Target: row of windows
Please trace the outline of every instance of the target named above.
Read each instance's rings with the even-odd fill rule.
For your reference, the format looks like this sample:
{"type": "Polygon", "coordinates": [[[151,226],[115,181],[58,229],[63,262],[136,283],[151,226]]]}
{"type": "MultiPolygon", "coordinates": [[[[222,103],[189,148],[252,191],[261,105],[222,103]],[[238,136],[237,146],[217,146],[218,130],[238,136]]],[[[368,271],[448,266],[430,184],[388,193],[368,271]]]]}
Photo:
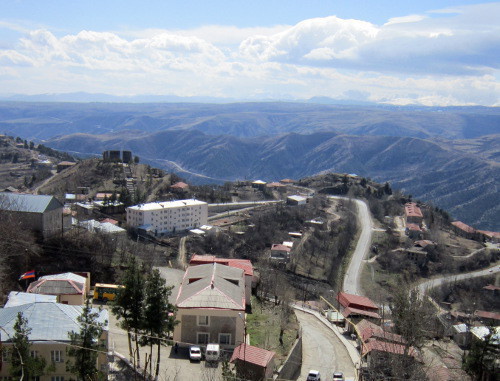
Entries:
{"type": "MultiPolygon", "coordinates": [[[[51,381],[64,381],[64,376],[51,376],[51,381]]],[[[0,377],[0,380],[3,381],[16,381],[13,377],[7,376],[2,376],[4,377],[0,377]]],[[[40,379],[39,375],[34,377],[31,377],[29,381],[39,381],[40,379]]]]}
{"type": "MultiPolygon", "coordinates": [[[[204,345],[205,345],[211,342],[210,339],[210,334],[205,332],[197,332],[197,344],[204,345]]],[[[218,336],[218,343],[222,345],[231,345],[231,334],[229,333],[219,333],[218,336]]]]}
{"type": "MultiPolygon", "coordinates": [[[[58,363],[59,363],[63,362],[62,351],[58,350],[55,350],[51,351],[51,362],[58,363]]],[[[10,362],[11,356],[11,351],[7,349],[3,349],[2,352],[2,362],[10,362]]],[[[30,351],[30,356],[34,358],[38,357],[38,351],[34,350],[30,351]]]]}

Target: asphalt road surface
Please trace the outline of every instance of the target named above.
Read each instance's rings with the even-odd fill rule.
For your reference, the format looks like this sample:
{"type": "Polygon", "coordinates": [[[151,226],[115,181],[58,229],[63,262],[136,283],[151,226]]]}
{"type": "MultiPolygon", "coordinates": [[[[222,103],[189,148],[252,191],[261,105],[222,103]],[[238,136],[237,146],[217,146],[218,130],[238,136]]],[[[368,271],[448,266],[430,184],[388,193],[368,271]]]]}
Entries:
{"type": "Polygon", "coordinates": [[[305,380],[310,369],[318,370],[321,375],[321,379],[327,381],[332,379],[332,375],[334,371],[342,371],[347,380],[355,380],[355,368],[347,351],[344,346],[333,332],[314,316],[305,312],[295,310],[296,315],[300,323],[302,332],[303,348],[301,373],[298,380],[305,380]]]}
{"type": "MultiPolygon", "coordinates": [[[[363,261],[367,256],[370,249],[372,233],[372,222],[370,213],[367,205],[364,201],[353,199],[354,202],[356,202],[358,219],[358,225],[361,229],[360,235],[354,252],[344,277],[343,291],[352,294],[361,295],[361,289],[359,280],[363,261]]],[[[331,196],[332,198],[343,199],[347,199],[347,198],[335,196],[331,196]]]]}
{"type": "Polygon", "coordinates": [[[417,286],[419,291],[421,295],[424,295],[427,291],[431,289],[442,285],[446,283],[474,278],[484,276],[491,275],[500,272],[500,265],[496,265],[487,269],[479,270],[467,273],[450,275],[448,276],[431,279],[422,283],[417,286]]]}

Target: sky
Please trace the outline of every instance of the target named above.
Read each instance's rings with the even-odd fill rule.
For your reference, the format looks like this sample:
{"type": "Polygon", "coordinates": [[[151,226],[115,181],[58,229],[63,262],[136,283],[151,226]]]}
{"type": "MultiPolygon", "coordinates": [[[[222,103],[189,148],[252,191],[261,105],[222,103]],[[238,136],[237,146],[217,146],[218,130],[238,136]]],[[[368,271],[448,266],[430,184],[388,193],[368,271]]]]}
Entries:
{"type": "Polygon", "coordinates": [[[86,0],[0,0],[0,95],[7,96],[17,94],[101,93],[122,96],[145,95],[173,95],[185,97],[215,97],[243,100],[298,100],[320,97],[405,105],[414,104],[432,106],[471,105],[500,106],[500,2],[435,0],[408,1],[404,0],[266,0],[241,1],[237,0],[186,0],[180,1],[158,0],[86,0]]]}

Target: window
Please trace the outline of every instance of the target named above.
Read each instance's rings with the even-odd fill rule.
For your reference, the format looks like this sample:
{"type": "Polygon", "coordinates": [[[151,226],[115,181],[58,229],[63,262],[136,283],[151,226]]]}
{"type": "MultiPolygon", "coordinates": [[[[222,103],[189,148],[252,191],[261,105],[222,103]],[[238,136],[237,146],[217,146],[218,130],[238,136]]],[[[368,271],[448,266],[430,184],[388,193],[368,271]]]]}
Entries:
{"type": "Polygon", "coordinates": [[[64,377],[62,376],[52,376],[51,379],[51,381],[64,381],[64,377]]]}
{"type": "Polygon", "coordinates": [[[231,345],[231,334],[229,333],[219,333],[219,344],[224,345],[231,345]]]}
{"type": "Polygon", "coordinates": [[[209,326],[210,324],[209,320],[209,316],[198,316],[198,325],[201,326],[209,326]]]}
{"type": "MultiPolygon", "coordinates": [[[[60,350],[53,350],[55,351],[51,351],[51,361],[56,363],[63,362],[60,350]]],[[[55,376],[58,377],[60,376],[55,376]]]]}
{"type": "Polygon", "coordinates": [[[35,358],[39,357],[38,356],[38,352],[36,350],[32,350],[31,352],[30,350],[30,357],[35,358]]]}
{"type": "Polygon", "coordinates": [[[197,344],[208,344],[209,340],[209,333],[205,333],[199,332],[197,334],[197,344]]]}

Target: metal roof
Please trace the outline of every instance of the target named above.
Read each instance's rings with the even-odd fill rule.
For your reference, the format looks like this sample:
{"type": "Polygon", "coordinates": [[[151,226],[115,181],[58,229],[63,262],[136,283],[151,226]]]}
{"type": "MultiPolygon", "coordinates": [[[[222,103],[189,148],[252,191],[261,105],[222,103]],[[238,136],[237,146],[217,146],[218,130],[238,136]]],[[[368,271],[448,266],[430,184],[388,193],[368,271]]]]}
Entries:
{"type": "Polygon", "coordinates": [[[29,286],[27,291],[33,293],[41,294],[58,295],[79,295],[84,294],[85,288],[83,283],[76,282],[71,280],[61,279],[40,279],[31,283],[29,286]]]}
{"type": "Polygon", "coordinates": [[[48,295],[38,294],[23,292],[11,291],[8,296],[8,299],[4,307],[5,308],[13,307],[31,303],[48,302],[57,302],[57,296],[53,295],[48,295]]]}
{"type": "Polygon", "coordinates": [[[12,211],[24,212],[41,213],[59,208],[63,208],[63,204],[56,199],[55,197],[47,195],[20,194],[16,193],[2,192],[0,195],[0,201],[1,209],[12,211]]]}
{"type": "Polygon", "coordinates": [[[64,273],[49,275],[43,276],[39,278],[39,280],[43,279],[52,280],[71,280],[80,283],[86,283],[86,278],[82,276],[75,274],[76,273],[66,272],[68,273],[64,273]]]}
{"type": "Polygon", "coordinates": [[[160,202],[154,202],[132,206],[127,208],[127,210],[149,211],[153,211],[171,208],[177,208],[189,206],[200,205],[209,205],[205,202],[194,199],[187,199],[183,200],[160,202]]]}
{"type": "Polygon", "coordinates": [[[241,310],[245,310],[245,293],[244,270],[227,266],[216,263],[211,264],[199,265],[189,267],[186,271],[179,292],[177,299],[177,307],[182,308],[212,308],[241,310]]]}
{"type": "Polygon", "coordinates": [[[232,356],[230,360],[231,363],[237,360],[241,360],[248,363],[251,363],[264,368],[268,366],[268,365],[275,356],[275,352],[267,350],[243,343],[234,349],[232,356]]]}
{"type": "MultiPolygon", "coordinates": [[[[2,329],[2,341],[8,341],[15,333],[13,327],[17,318],[18,313],[21,312],[28,322],[28,327],[32,329],[29,338],[30,341],[69,341],[68,334],[73,331],[78,332],[81,330],[77,318],[82,314],[83,306],[67,305],[58,303],[46,302],[32,303],[6,308],[0,309],[0,326],[2,329]]],[[[99,313],[98,321],[105,324],[103,329],[108,330],[108,324],[109,318],[107,310],[100,310],[93,308],[93,312],[99,313]]]]}

